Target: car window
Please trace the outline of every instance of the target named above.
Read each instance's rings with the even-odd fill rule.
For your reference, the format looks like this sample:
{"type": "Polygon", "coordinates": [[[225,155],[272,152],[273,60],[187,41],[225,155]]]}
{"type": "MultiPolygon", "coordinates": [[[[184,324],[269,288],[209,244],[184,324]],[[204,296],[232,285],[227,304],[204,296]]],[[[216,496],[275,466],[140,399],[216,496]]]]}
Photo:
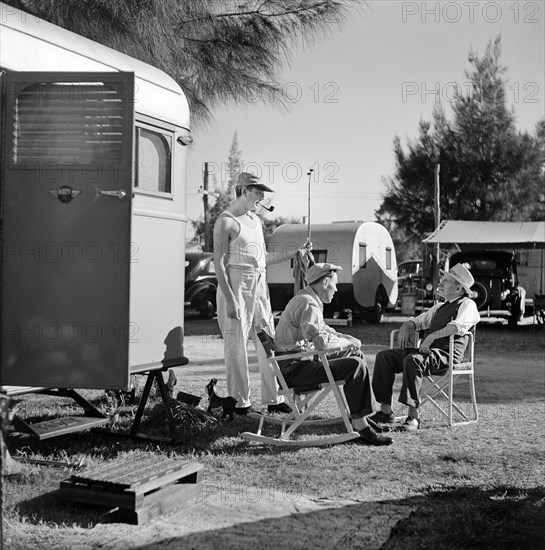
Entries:
{"type": "Polygon", "coordinates": [[[492,270],[497,268],[497,265],[495,259],[489,258],[484,259],[480,258],[469,258],[464,261],[463,265],[471,270],[492,270]]]}
{"type": "Polygon", "coordinates": [[[403,263],[399,265],[398,270],[398,274],[401,275],[418,274],[420,271],[420,262],[408,262],[403,264],[403,263]]]}

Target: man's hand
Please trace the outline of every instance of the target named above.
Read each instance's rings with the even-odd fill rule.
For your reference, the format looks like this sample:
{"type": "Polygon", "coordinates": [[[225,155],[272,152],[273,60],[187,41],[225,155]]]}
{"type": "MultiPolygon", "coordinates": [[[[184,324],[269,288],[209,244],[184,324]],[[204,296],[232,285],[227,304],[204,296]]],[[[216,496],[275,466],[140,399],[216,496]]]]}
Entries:
{"type": "Polygon", "coordinates": [[[420,351],[424,353],[429,354],[430,352],[430,347],[435,339],[430,336],[432,335],[428,335],[421,343],[420,347],[420,351]]]}
{"type": "Polygon", "coordinates": [[[228,318],[240,320],[240,309],[238,303],[234,300],[228,300],[227,303],[227,316],[228,318]]]}
{"type": "Polygon", "coordinates": [[[362,344],[360,340],[356,338],[349,335],[343,335],[343,337],[349,341],[350,347],[352,347],[355,349],[361,349],[362,344]]]}
{"type": "Polygon", "coordinates": [[[406,347],[410,347],[411,344],[414,345],[415,339],[415,333],[416,329],[415,325],[411,320],[402,324],[399,331],[398,336],[398,344],[401,350],[404,350],[406,347]]]}

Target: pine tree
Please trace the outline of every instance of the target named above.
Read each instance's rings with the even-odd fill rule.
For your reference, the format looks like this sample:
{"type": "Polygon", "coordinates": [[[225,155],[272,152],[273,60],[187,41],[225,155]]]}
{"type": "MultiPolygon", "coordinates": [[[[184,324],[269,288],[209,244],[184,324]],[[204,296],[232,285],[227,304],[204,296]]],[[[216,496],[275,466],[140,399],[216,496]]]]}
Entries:
{"type": "Polygon", "coordinates": [[[435,228],[433,205],[434,165],[440,163],[440,206],[442,219],[523,221],[543,218],[543,192],[545,157],[545,120],[538,121],[535,136],[516,131],[514,113],[507,108],[505,68],[500,63],[501,46],[499,37],[489,43],[482,57],[470,50],[468,59],[473,69],[465,74],[472,86],[468,92],[458,89],[453,102],[453,119],[450,123],[442,107],[433,112],[433,123],[421,121],[418,138],[408,144],[408,153],[404,151],[398,136],[394,138],[396,169],[394,176],[385,179],[386,191],[382,205],[376,213],[377,219],[403,231],[406,241],[419,242],[425,234],[435,228]]]}
{"type": "Polygon", "coordinates": [[[278,105],[284,105],[283,88],[276,73],[284,63],[289,63],[294,48],[302,42],[309,45],[320,35],[326,34],[341,23],[350,6],[359,10],[366,5],[360,0],[266,0],[258,2],[247,0],[211,1],[205,0],[42,0],[3,0],[8,4],[64,28],[160,68],[175,79],[184,91],[189,101],[193,124],[210,120],[213,107],[230,103],[240,104],[257,98],[278,105]]]}
{"type": "Polygon", "coordinates": [[[227,167],[227,191],[229,195],[234,197],[234,188],[237,182],[238,176],[242,170],[243,165],[242,154],[238,146],[237,132],[235,131],[231,147],[229,153],[227,167]]]}

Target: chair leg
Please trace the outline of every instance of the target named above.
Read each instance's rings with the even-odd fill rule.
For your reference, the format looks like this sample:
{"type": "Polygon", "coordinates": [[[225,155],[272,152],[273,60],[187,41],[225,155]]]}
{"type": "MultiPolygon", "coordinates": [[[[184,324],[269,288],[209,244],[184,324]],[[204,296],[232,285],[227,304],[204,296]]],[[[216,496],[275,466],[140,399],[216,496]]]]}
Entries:
{"type": "Polygon", "coordinates": [[[427,377],[435,390],[428,390],[422,402],[422,406],[429,401],[446,419],[449,427],[459,425],[476,422],[478,419],[478,415],[476,397],[473,374],[461,374],[453,373],[452,380],[448,374],[442,379],[436,381],[430,376],[427,377]],[[469,376],[470,397],[471,412],[469,416],[454,400],[454,383],[457,376],[469,376]],[[439,396],[447,401],[446,411],[437,400],[439,396]],[[457,422],[454,418],[455,411],[461,416],[463,420],[457,422]]]}

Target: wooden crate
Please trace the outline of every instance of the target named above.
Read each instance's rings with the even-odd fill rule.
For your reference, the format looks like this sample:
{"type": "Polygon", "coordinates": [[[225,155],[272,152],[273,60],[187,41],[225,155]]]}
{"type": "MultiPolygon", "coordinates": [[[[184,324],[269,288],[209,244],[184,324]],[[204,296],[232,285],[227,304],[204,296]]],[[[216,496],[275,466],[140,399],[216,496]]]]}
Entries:
{"type": "Polygon", "coordinates": [[[62,500],[117,509],[115,513],[117,521],[134,524],[143,524],[153,518],[174,512],[195,501],[201,494],[203,468],[201,464],[174,458],[133,456],[124,458],[92,470],[72,475],[70,479],[60,482],[60,496],[62,500]]]}

